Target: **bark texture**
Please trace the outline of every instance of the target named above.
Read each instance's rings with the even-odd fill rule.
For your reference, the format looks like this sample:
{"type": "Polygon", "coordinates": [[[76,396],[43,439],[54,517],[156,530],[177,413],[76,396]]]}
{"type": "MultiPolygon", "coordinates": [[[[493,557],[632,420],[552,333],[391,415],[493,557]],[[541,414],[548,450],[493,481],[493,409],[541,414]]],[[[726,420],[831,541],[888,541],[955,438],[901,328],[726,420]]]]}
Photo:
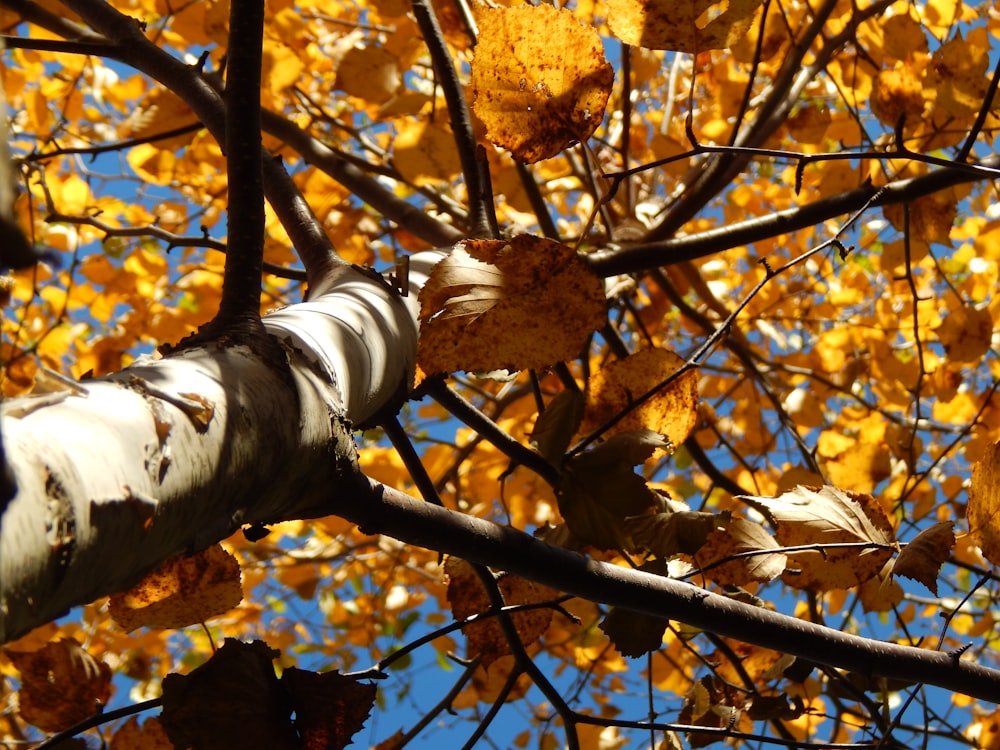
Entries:
{"type": "MultiPolygon", "coordinates": [[[[201,549],[231,534],[243,524],[313,517],[332,513],[331,502],[366,487],[357,467],[350,425],[367,420],[406,389],[412,376],[416,347],[415,295],[407,305],[385,282],[362,271],[346,270],[328,292],[265,317],[265,329],[280,343],[285,359],[275,362],[270,347],[235,346],[222,340],[159,360],[147,358],[112,376],[3,404],[4,447],[19,490],[0,514],[0,642],[6,642],[82,603],[127,588],[167,556],[201,549]]],[[[419,270],[441,257],[431,252],[412,278],[415,285],[423,282],[419,270]]]]}

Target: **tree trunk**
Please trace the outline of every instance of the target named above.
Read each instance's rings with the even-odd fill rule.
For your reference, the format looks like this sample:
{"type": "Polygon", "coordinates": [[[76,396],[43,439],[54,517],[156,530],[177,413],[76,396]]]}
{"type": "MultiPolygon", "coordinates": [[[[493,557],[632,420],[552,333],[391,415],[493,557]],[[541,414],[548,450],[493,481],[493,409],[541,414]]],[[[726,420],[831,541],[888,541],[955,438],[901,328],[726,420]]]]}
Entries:
{"type": "Polygon", "coordinates": [[[329,515],[331,498],[368,487],[358,469],[350,425],[363,422],[404,392],[411,381],[416,351],[416,291],[441,252],[416,255],[411,262],[412,293],[405,299],[375,275],[352,269],[341,275],[329,290],[265,317],[265,329],[280,342],[286,361],[275,361],[268,349],[219,342],[183,350],[158,361],[147,357],[120,373],[3,404],[3,439],[18,491],[0,515],[0,643],[11,640],[79,605],[128,587],[168,556],[202,549],[247,524],[329,515]]]}

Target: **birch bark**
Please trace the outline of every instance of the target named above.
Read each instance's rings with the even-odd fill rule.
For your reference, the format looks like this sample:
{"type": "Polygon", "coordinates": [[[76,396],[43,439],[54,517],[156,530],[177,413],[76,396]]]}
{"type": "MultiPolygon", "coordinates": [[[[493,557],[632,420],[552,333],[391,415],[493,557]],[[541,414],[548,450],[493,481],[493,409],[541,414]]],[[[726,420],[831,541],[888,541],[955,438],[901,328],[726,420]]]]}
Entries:
{"type": "Polygon", "coordinates": [[[265,316],[265,329],[281,343],[287,362],[275,362],[248,346],[216,342],[158,360],[147,357],[121,372],[52,392],[9,401],[3,405],[3,437],[18,491],[0,514],[0,642],[11,640],[75,606],[128,587],[169,555],[201,549],[231,534],[243,524],[313,517],[329,513],[331,499],[368,487],[357,466],[350,425],[364,422],[404,392],[412,379],[416,350],[416,295],[430,268],[444,253],[432,252],[413,257],[409,295],[404,298],[374,275],[352,270],[309,300],[265,316]]]}

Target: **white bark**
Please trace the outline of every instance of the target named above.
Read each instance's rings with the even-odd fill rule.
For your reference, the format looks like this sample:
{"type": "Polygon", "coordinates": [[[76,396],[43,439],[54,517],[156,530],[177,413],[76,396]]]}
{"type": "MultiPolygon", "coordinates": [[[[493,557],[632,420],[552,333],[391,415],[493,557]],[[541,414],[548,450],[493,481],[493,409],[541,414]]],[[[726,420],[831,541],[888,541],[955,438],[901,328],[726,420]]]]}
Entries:
{"type": "Polygon", "coordinates": [[[349,425],[369,419],[410,384],[416,351],[416,292],[441,252],[414,257],[410,296],[403,301],[387,284],[358,271],[341,278],[331,290],[265,317],[265,328],[281,342],[289,358],[286,370],[244,346],[208,345],[156,361],[148,359],[109,377],[82,382],[75,389],[11,400],[3,404],[3,440],[19,491],[6,508],[0,508],[0,644],[79,605],[127,587],[169,555],[205,547],[245,524],[322,515],[334,495],[360,486],[349,425]]]}

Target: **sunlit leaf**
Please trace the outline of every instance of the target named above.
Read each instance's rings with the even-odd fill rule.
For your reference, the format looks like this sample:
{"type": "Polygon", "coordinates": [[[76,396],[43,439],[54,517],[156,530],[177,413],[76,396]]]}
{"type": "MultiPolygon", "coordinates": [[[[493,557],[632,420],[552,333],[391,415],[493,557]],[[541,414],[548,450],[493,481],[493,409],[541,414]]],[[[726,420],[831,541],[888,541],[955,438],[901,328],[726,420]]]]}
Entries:
{"type": "Polygon", "coordinates": [[[731,46],[750,29],[754,13],[763,0],[732,0],[727,5],[709,0],[676,0],[669,2],[662,0],[608,0],[609,25],[613,34],[627,44],[656,49],[663,49],[694,53],[731,46]],[[718,13],[717,5],[724,8],[718,13]]]}
{"type": "Polygon", "coordinates": [[[994,325],[990,310],[986,308],[977,308],[969,306],[962,306],[948,314],[936,331],[948,357],[952,362],[975,363],[991,349],[994,325]]]}
{"type": "Polygon", "coordinates": [[[128,592],[111,596],[110,613],[119,626],[129,632],[140,627],[163,628],[181,628],[204,621],[238,606],[242,598],[240,567],[235,558],[217,544],[194,556],[171,558],[128,592]]]}
{"type": "Polygon", "coordinates": [[[902,548],[894,563],[892,570],[893,575],[903,576],[920,582],[936,595],[938,587],[937,582],[940,569],[944,562],[949,559],[955,544],[954,525],[951,521],[937,523],[923,530],[911,541],[902,548]]]}
{"type": "Polygon", "coordinates": [[[597,429],[626,410],[626,416],[615,424],[611,433],[647,429],[666,435],[675,447],[680,446],[692,431],[697,421],[697,372],[690,370],[675,378],[665,387],[658,387],[684,365],[684,359],[665,349],[648,348],[623,359],[609,362],[591,380],[583,431],[587,432],[597,429]],[[655,389],[653,395],[641,403],[636,401],[655,389]]]}
{"type": "Polygon", "coordinates": [[[811,488],[800,486],[775,498],[753,496],[751,500],[767,509],[777,524],[776,537],[783,547],[814,546],[816,550],[788,552],[788,569],[782,579],[798,588],[810,588],[823,591],[852,587],[875,576],[891,557],[894,533],[886,513],[871,495],[843,491],[834,487],[811,488]],[[851,545],[840,548],[830,547],[831,543],[851,545]]]}
{"type": "Polygon", "coordinates": [[[980,460],[976,462],[973,468],[967,510],[967,517],[970,533],[986,558],[995,564],[1000,564],[1000,442],[988,446],[980,460]]]}
{"type": "Polygon", "coordinates": [[[599,36],[593,29],[582,26],[572,12],[547,5],[522,5],[509,8],[490,8],[480,15],[480,31],[472,67],[473,110],[486,126],[488,138],[497,145],[509,149],[516,160],[531,163],[554,156],[567,146],[588,139],[601,122],[613,81],[613,69],[606,61],[599,36]]]}
{"type": "Polygon", "coordinates": [[[604,286],[570,247],[531,235],[519,235],[510,240],[469,240],[458,245],[445,260],[437,264],[420,294],[421,329],[418,356],[419,362],[425,373],[439,372],[538,369],[578,356],[587,337],[605,320],[604,286]]]}
{"type": "Polygon", "coordinates": [[[401,86],[402,79],[397,58],[386,50],[376,46],[368,46],[360,48],[351,48],[342,59],[337,70],[336,85],[351,95],[376,103],[383,103],[389,100],[401,86]]]}
{"type": "Polygon", "coordinates": [[[715,529],[695,553],[694,560],[708,578],[718,583],[741,586],[751,582],[766,582],[778,577],[785,569],[788,558],[778,550],[779,544],[764,527],[740,517],[734,517],[725,528],[715,529]],[[735,555],[742,555],[738,558],[726,560],[735,555]],[[761,553],[746,556],[750,552],[761,553]]]}

